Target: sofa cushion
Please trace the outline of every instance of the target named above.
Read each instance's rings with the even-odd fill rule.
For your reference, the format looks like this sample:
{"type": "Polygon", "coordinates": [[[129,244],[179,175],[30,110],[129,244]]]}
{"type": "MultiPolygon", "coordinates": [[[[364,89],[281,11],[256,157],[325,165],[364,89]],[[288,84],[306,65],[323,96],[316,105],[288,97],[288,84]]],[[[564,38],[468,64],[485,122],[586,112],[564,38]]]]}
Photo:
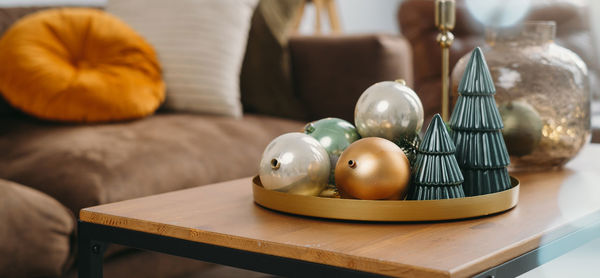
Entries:
{"type": "Polygon", "coordinates": [[[24,17],[12,26],[0,39],[0,89],[3,95],[12,105],[29,114],[44,119],[74,122],[101,122],[132,119],[149,115],[157,108],[164,98],[164,85],[156,55],[151,46],[131,28],[115,17],[97,9],[79,8],[61,8],[41,11],[24,17]]]}
{"type": "Polygon", "coordinates": [[[45,194],[30,188],[4,180],[0,180],[0,230],[0,277],[59,277],[66,269],[70,267],[74,258],[72,244],[74,237],[75,221],[72,213],[54,199],[45,194]]]}
{"type": "MultiPolygon", "coordinates": [[[[8,28],[12,26],[14,22],[27,15],[48,8],[46,7],[0,7],[0,37],[4,34],[8,28]]],[[[9,104],[0,93],[0,115],[10,114],[14,114],[18,111],[9,104]]]]}
{"type": "Polygon", "coordinates": [[[106,7],[107,11],[121,18],[146,38],[155,47],[164,70],[164,76],[167,87],[167,95],[163,107],[173,111],[217,114],[238,117],[243,113],[240,101],[240,72],[252,16],[257,0],[181,0],[175,1],[153,0],[109,0],[106,7]]]}
{"type": "Polygon", "coordinates": [[[20,118],[0,119],[0,156],[0,177],[33,187],[54,197],[75,213],[85,207],[232,179],[256,174],[260,158],[265,147],[273,138],[285,132],[300,130],[302,123],[261,116],[248,115],[240,119],[225,117],[182,114],[159,114],[142,120],[122,123],[79,126],[55,124],[20,118]]]}

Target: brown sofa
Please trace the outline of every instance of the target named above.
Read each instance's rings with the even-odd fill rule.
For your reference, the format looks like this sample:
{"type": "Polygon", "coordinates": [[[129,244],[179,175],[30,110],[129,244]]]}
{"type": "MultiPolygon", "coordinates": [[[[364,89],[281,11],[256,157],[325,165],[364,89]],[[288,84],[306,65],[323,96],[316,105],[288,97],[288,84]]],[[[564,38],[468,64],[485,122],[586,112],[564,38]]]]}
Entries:
{"type": "MultiPolygon", "coordinates": [[[[184,114],[160,112],[144,119],[121,123],[85,125],[55,123],[38,120],[19,113],[0,115],[0,222],[4,224],[0,229],[0,277],[76,277],[76,220],[79,210],[86,207],[254,175],[264,147],[275,137],[283,133],[300,130],[306,120],[312,120],[327,116],[336,116],[352,121],[354,105],[363,90],[375,82],[400,78],[413,80],[409,44],[402,37],[379,35],[329,37],[296,37],[289,42],[295,102],[304,113],[295,120],[248,112],[240,119],[198,114],[184,114]]],[[[105,255],[104,277],[178,277],[204,269],[208,273],[214,273],[215,266],[176,257],[115,246],[111,246],[105,255]]],[[[242,92],[244,103],[253,102],[242,92]]],[[[274,114],[286,112],[275,106],[274,114]]]]}

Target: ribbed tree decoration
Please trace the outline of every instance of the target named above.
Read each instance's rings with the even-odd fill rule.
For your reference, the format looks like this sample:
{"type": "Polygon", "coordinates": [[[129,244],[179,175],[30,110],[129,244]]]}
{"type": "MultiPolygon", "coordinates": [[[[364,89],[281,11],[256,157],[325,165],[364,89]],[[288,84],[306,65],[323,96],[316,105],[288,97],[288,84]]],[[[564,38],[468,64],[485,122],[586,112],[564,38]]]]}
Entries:
{"type": "Polygon", "coordinates": [[[509,157],[501,131],[504,126],[494,98],[495,90],[492,78],[480,48],[478,47],[473,50],[461,81],[458,87],[459,96],[450,119],[451,135],[456,147],[456,157],[464,178],[463,188],[467,196],[473,196],[498,192],[510,188],[511,182],[506,168],[510,163],[509,157]]]}
{"type": "Polygon", "coordinates": [[[410,191],[407,198],[411,200],[430,200],[456,198],[465,197],[462,185],[463,179],[460,169],[455,157],[455,147],[440,115],[436,114],[430,123],[418,149],[412,172],[412,182],[410,191]]]}

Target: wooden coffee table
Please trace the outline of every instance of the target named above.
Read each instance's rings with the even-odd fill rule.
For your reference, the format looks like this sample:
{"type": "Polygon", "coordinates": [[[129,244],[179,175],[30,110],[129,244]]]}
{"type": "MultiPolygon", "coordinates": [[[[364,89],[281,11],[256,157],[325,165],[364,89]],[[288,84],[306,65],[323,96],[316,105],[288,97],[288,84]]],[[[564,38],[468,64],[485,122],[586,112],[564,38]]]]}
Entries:
{"type": "Polygon", "coordinates": [[[254,205],[251,188],[251,177],[237,180],[83,209],[80,213],[79,232],[79,277],[102,277],[102,254],[107,244],[114,243],[284,276],[307,277],[317,276],[352,277],[387,276],[408,277],[510,277],[520,274],[600,236],[600,145],[589,145],[565,169],[551,172],[513,174],[521,180],[520,202],[516,208],[501,214],[469,220],[427,223],[371,223],[325,220],[283,214],[254,205]]]}

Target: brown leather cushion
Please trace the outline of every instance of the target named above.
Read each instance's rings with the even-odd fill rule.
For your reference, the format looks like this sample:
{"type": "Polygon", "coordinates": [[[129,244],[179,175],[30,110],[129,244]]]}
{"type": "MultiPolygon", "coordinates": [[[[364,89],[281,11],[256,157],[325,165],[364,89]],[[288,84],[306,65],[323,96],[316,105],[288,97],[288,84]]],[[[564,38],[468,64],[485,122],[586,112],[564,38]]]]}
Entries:
{"type": "Polygon", "coordinates": [[[290,41],[290,45],[296,93],[305,106],[310,121],[326,117],[338,117],[354,123],[354,110],[356,102],[365,89],[377,82],[402,78],[406,80],[407,84],[412,85],[413,79],[410,45],[404,38],[393,35],[374,35],[334,36],[301,36],[293,37],[290,41]]]}
{"type": "Polygon", "coordinates": [[[74,256],[72,246],[74,240],[75,220],[72,213],[54,199],[36,190],[0,179],[0,277],[56,277],[61,275],[65,270],[71,266],[74,256]]]}
{"type": "Polygon", "coordinates": [[[241,99],[246,112],[279,116],[296,119],[306,119],[307,115],[294,91],[291,74],[290,55],[288,45],[288,37],[293,19],[302,1],[296,0],[287,1],[273,0],[261,0],[253,15],[244,61],[242,66],[240,79],[241,99]]]}
{"type": "Polygon", "coordinates": [[[253,175],[257,173],[257,166],[264,149],[273,138],[285,132],[299,130],[303,123],[260,116],[247,115],[242,119],[182,114],[159,114],[146,119],[123,123],[80,126],[45,123],[30,119],[17,118],[0,120],[0,155],[0,177],[33,187],[54,197],[75,213],[85,207],[232,179],[253,175]]]}

